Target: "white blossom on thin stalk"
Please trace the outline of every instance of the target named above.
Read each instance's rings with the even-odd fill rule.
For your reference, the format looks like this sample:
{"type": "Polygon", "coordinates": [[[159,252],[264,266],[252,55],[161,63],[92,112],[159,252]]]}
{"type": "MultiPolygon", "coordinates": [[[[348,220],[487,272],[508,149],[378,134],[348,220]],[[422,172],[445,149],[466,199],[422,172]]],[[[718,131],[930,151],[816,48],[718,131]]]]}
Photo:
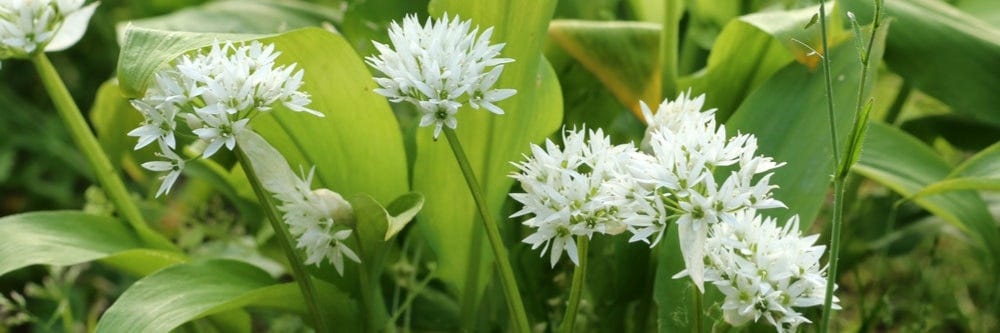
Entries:
{"type": "Polygon", "coordinates": [[[780,166],[769,157],[757,155],[756,138],[748,133],[727,137],[724,125],[716,125],[714,110],[701,111],[704,95],[691,99],[684,92],[674,101],[664,101],[655,115],[649,113],[649,108],[642,106],[650,125],[646,134],[645,153],[632,152],[628,169],[629,173],[608,183],[614,196],[610,200],[624,210],[636,213],[624,221],[633,235],[630,240],[657,244],[663,235],[668,223],[675,223],[678,228],[680,246],[687,273],[699,288],[703,290],[703,265],[704,245],[710,226],[722,221],[732,222],[734,214],[746,209],[762,209],[784,207],[783,203],[773,198],[770,191],[776,187],[770,184],[771,170],[780,166]]]}
{"type": "MultiPolygon", "coordinates": [[[[800,236],[797,216],[792,218],[780,228],[774,218],[763,218],[752,209],[747,209],[735,214],[732,223],[718,223],[713,225],[705,244],[705,281],[713,283],[726,297],[721,307],[726,322],[736,327],[763,317],[779,332],[794,331],[799,325],[811,322],[797,310],[805,307],[822,306],[825,297],[826,269],[818,263],[826,248],[821,245],[814,245],[819,235],[800,236]]],[[[838,299],[834,297],[834,308],[839,310],[838,299]]]]}
{"type": "Polygon", "coordinates": [[[95,2],[84,7],[84,0],[5,0],[0,2],[0,59],[17,58],[28,58],[38,52],[47,51],[60,51],[68,48],[76,43],[83,35],[95,10],[99,3],[95,2]]]}
{"type": "Polygon", "coordinates": [[[470,31],[471,20],[461,21],[457,15],[450,18],[446,13],[443,18],[436,20],[428,19],[422,27],[415,14],[406,16],[401,25],[394,21],[389,28],[390,45],[372,41],[379,54],[367,57],[366,62],[385,76],[374,78],[379,87],[373,91],[386,97],[392,102],[408,102],[416,106],[422,114],[420,126],[434,126],[434,139],[438,137],[443,127],[457,128],[456,113],[466,102],[474,109],[482,108],[496,114],[503,114],[504,110],[495,104],[512,96],[517,92],[513,89],[494,89],[493,85],[497,82],[505,64],[514,60],[498,57],[505,44],[490,44],[493,28],[488,28],[480,34],[478,26],[470,31]]]}
{"type": "Polygon", "coordinates": [[[303,250],[306,254],[305,265],[314,264],[318,265],[325,260],[334,265],[339,274],[343,274],[344,262],[343,258],[346,257],[353,261],[360,263],[360,258],[343,242],[350,237],[353,230],[343,224],[347,221],[353,220],[353,213],[350,204],[339,194],[326,189],[311,190],[311,186],[314,170],[310,171],[304,178],[295,178],[294,190],[278,192],[282,190],[273,187],[268,189],[280,203],[277,208],[283,212],[283,218],[288,227],[291,234],[296,240],[296,247],[303,250]]]}
{"type": "Polygon", "coordinates": [[[282,218],[295,242],[294,246],[305,253],[305,264],[318,266],[325,261],[333,265],[339,274],[343,274],[344,266],[344,258],[360,263],[362,259],[345,243],[351,237],[354,218],[352,206],[340,194],[324,188],[313,190],[311,186],[314,174],[313,168],[301,178],[293,172],[282,155],[264,139],[252,131],[242,131],[235,134],[238,144],[247,156],[254,171],[263,186],[279,202],[276,206],[282,213],[282,218]]]}
{"type": "MultiPolygon", "coordinates": [[[[307,107],[311,102],[310,96],[301,90],[304,72],[295,65],[277,65],[275,61],[281,53],[274,50],[274,45],[253,41],[248,43],[216,42],[209,49],[181,56],[164,69],[156,73],[143,98],[130,101],[144,117],[143,123],[127,134],[137,138],[136,150],[158,141],[161,156],[170,157],[170,161],[181,161],[176,155],[178,130],[206,142],[200,157],[207,159],[223,148],[234,150],[238,133],[248,129],[250,119],[262,112],[270,112],[279,104],[292,111],[308,113],[320,117],[325,115],[307,107]]],[[[157,192],[157,196],[167,193],[181,171],[173,168],[157,192]]],[[[164,164],[142,164],[151,171],[162,171],[164,164]]],[[[184,163],[175,163],[181,170],[184,163]]]]}
{"type": "Polygon", "coordinates": [[[611,145],[610,140],[600,129],[590,131],[565,129],[562,138],[564,148],[560,148],[553,142],[547,139],[544,149],[536,144],[531,146],[532,154],[527,160],[514,165],[521,171],[510,176],[519,181],[525,193],[512,193],[511,197],[525,206],[511,217],[534,215],[523,223],[537,230],[522,241],[531,244],[533,249],[541,247],[543,256],[550,246],[550,262],[554,267],[564,251],[575,265],[579,262],[575,240],[576,236],[592,237],[593,233],[616,234],[624,232],[625,226],[622,222],[629,214],[603,199],[608,196],[604,184],[623,172],[630,152],[636,152],[632,145],[611,145]]]}

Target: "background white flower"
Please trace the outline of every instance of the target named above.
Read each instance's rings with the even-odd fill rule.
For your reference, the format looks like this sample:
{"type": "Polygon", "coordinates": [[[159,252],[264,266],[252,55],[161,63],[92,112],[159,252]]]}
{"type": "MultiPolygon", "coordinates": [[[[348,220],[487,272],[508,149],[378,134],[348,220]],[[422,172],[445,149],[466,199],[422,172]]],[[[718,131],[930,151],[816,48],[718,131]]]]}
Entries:
{"type": "Polygon", "coordinates": [[[46,51],[61,51],[75,44],[83,35],[95,10],[99,3],[95,2],[83,8],[84,0],[6,0],[0,2],[0,59],[15,58],[27,58],[37,52],[46,51]]]}
{"type": "Polygon", "coordinates": [[[389,28],[390,45],[372,41],[380,54],[367,57],[366,62],[385,76],[374,78],[380,87],[373,90],[394,102],[409,102],[416,106],[422,114],[420,126],[435,126],[434,137],[438,137],[444,125],[453,129],[457,127],[456,113],[465,102],[475,109],[483,108],[495,114],[504,114],[503,110],[494,103],[507,99],[517,92],[513,89],[492,89],[504,68],[502,64],[512,62],[510,58],[497,58],[505,44],[490,44],[493,28],[488,28],[480,34],[478,26],[470,31],[471,20],[461,21],[457,15],[450,18],[446,15],[437,21],[428,18],[422,27],[415,15],[407,15],[401,25],[394,21],[389,28]]]}
{"type": "Polygon", "coordinates": [[[564,251],[574,263],[578,264],[575,236],[591,237],[594,233],[615,234],[625,231],[622,222],[629,214],[605,199],[610,197],[606,183],[624,171],[624,166],[628,161],[628,153],[636,151],[632,145],[611,145],[610,140],[600,129],[591,131],[566,129],[562,134],[564,148],[560,149],[553,141],[547,140],[544,149],[537,145],[531,145],[532,155],[525,161],[514,165],[521,171],[511,176],[519,181],[525,193],[512,193],[511,197],[525,206],[511,217],[534,215],[523,224],[538,229],[522,241],[531,244],[533,249],[543,246],[542,255],[551,247],[550,262],[554,267],[564,251]]]}
{"type": "MultiPolygon", "coordinates": [[[[201,156],[208,158],[224,147],[232,151],[236,146],[238,133],[248,129],[249,120],[261,112],[270,112],[279,103],[291,111],[308,113],[323,118],[322,113],[306,108],[312,102],[307,92],[301,91],[304,72],[295,65],[276,65],[275,61],[280,54],[273,45],[253,41],[248,43],[217,42],[208,50],[182,56],[171,63],[169,67],[156,73],[153,81],[142,99],[132,101],[132,105],[144,116],[144,122],[127,135],[139,138],[135,149],[139,149],[153,142],[158,142],[164,156],[176,156],[176,133],[179,127],[207,142],[201,156]],[[177,122],[178,116],[185,121],[177,122]]],[[[158,192],[157,196],[167,192],[178,174],[171,174],[158,192]]]]}

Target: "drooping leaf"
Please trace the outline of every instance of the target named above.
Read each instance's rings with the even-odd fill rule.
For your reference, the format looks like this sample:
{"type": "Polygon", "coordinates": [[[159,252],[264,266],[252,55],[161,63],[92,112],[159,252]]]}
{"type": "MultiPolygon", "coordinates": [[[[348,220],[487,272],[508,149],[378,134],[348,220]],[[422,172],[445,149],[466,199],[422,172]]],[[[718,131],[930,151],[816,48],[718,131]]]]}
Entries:
{"type": "MultiPolygon", "coordinates": [[[[892,21],[886,48],[885,61],[889,68],[922,91],[951,106],[954,111],[994,125],[1000,125],[1000,113],[996,112],[996,106],[1000,104],[1000,95],[985,87],[1000,87],[1000,29],[958,10],[942,1],[913,0],[909,1],[892,1],[885,6],[886,14],[892,21]]],[[[853,11],[861,22],[866,24],[871,21],[873,2],[868,0],[847,0],[841,2],[845,10],[853,11]]]]}
{"type": "MultiPolygon", "coordinates": [[[[95,332],[166,332],[192,320],[248,306],[264,307],[304,314],[305,306],[300,292],[295,284],[278,284],[265,272],[244,262],[222,259],[215,259],[174,265],[141,279],[126,290],[101,318],[95,332]]],[[[356,308],[352,300],[321,282],[315,281],[319,289],[321,307],[331,320],[355,329],[356,308]]]]}
{"type": "Polygon", "coordinates": [[[185,260],[183,256],[175,253],[146,249],[142,249],[142,242],[120,221],[111,217],[93,215],[75,211],[50,211],[29,213],[9,216],[0,219],[0,275],[31,265],[48,265],[67,266],[106,258],[114,265],[132,273],[144,274],[185,260]],[[140,260],[135,262],[120,261],[124,257],[140,260]]]}
{"type": "MultiPolygon", "coordinates": [[[[521,159],[521,154],[528,151],[530,142],[538,142],[557,130],[562,116],[561,94],[552,69],[540,52],[546,29],[556,1],[507,0],[503,1],[473,2],[454,0],[432,1],[429,7],[432,15],[440,16],[446,11],[451,15],[457,14],[483,28],[494,26],[491,43],[507,43],[500,55],[516,60],[508,64],[495,87],[517,89],[517,94],[498,105],[505,110],[505,115],[495,115],[481,110],[463,109],[459,112],[457,134],[484,191],[491,212],[502,228],[510,228],[505,216],[501,216],[500,209],[513,183],[508,176],[514,169],[510,162],[521,159]]],[[[427,197],[424,208],[418,216],[423,233],[439,259],[437,274],[458,290],[464,290],[470,254],[481,256],[478,286],[481,291],[488,277],[484,270],[492,263],[488,244],[484,241],[478,244],[472,244],[473,229],[482,232],[482,223],[476,214],[472,198],[454,156],[447,143],[433,141],[430,128],[421,128],[417,133],[417,155],[413,175],[413,188],[427,197]]]]}
{"type": "MultiPolygon", "coordinates": [[[[905,197],[911,196],[930,184],[940,181],[949,175],[951,168],[933,149],[911,136],[895,128],[879,123],[872,123],[865,141],[861,157],[854,171],[886,186],[905,197]]],[[[987,255],[986,262],[994,269],[998,268],[997,262],[1000,257],[1000,235],[997,230],[995,220],[988,210],[984,201],[975,191],[953,191],[945,193],[924,196],[912,199],[915,203],[953,225],[968,235],[973,241],[972,245],[984,251],[987,255]]]]}

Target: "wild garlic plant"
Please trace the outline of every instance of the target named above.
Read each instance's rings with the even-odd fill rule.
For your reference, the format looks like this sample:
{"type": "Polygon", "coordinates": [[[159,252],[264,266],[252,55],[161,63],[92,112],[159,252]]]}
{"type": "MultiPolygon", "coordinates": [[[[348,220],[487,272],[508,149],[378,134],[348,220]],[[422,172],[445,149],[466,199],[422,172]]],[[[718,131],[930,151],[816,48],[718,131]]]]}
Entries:
{"type": "Polygon", "coordinates": [[[301,91],[303,71],[294,65],[278,65],[274,62],[280,54],[273,46],[254,41],[249,43],[216,42],[208,52],[199,51],[193,55],[184,55],[171,63],[169,67],[156,73],[155,79],[142,98],[131,100],[132,106],[144,116],[144,123],[127,134],[137,138],[136,150],[155,142],[162,160],[143,163],[143,167],[152,171],[166,172],[156,195],[168,194],[184,167],[185,159],[176,153],[178,132],[197,136],[205,145],[200,154],[202,159],[210,157],[223,147],[232,150],[236,147],[236,134],[247,129],[250,120],[259,113],[270,111],[279,104],[291,111],[304,112],[321,118],[325,115],[306,107],[311,101],[308,93],[301,91]]]}
{"type": "Polygon", "coordinates": [[[515,89],[493,89],[506,64],[515,60],[498,57],[505,44],[490,44],[493,31],[492,26],[479,33],[479,26],[470,30],[471,20],[462,21],[457,15],[450,18],[446,12],[443,17],[436,20],[429,17],[422,27],[416,16],[411,14],[404,18],[402,25],[394,21],[388,30],[391,46],[373,41],[379,55],[366,57],[366,63],[386,76],[373,78],[381,87],[373,90],[393,103],[406,102],[415,105],[421,114],[420,127],[434,126],[433,139],[437,138],[444,131],[483,221],[501,278],[508,307],[514,317],[516,327],[522,331],[529,331],[529,324],[506,249],[500,236],[497,224],[489,213],[484,194],[455,132],[458,125],[456,115],[466,103],[474,109],[483,108],[494,114],[504,114],[504,110],[495,104],[517,94],[515,89]]]}
{"type": "Polygon", "coordinates": [[[461,21],[457,15],[450,18],[445,14],[442,19],[434,20],[428,18],[422,27],[415,14],[406,16],[401,25],[394,21],[389,28],[390,45],[372,41],[380,54],[367,57],[366,62],[385,76],[374,78],[380,87],[374,90],[395,103],[404,102],[413,103],[421,113],[420,127],[434,126],[434,139],[438,137],[443,127],[456,129],[458,124],[456,116],[462,106],[466,104],[475,109],[483,108],[495,114],[503,114],[504,110],[495,104],[512,96],[517,92],[513,89],[493,89],[506,64],[515,59],[498,57],[505,44],[490,44],[493,28],[487,28],[480,34],[478,26],[470,31],[471,20],[461,21]]]}
{"type": "MultiPolygon", "coordinates": [[[[680,247],[686,268],[674,277],[690,277],[700,293],[704,292],[704,282],[712,282],[727,296],[723,309],[727,323],[738,325],[763,317],[778,330],[793,328],[808,321],[795,309],[823,304],[825,275],[818,262],[825,247],[812,245],[818,236],[799,237],[797,217],[778,229],[773,219],[756,216],[756,210],[786,207],[770,193],[778,186],[769,184],[774,170],[784,165],[757,153],[756,137],[751,134],[727,135],[724,125],[716,125],[714,109],[702,111],[705,94],[692,99],[689,93],[681,93],[675,101],[665,100],[654,114],[643,102],[641,106],[648,124],[641,152],[630,143],[613,146],[600,130],[592,131],[586,141],[583,131],[565,131],[562,150],[551,141],[546,141],[546,150],[534,144],[526,161],[516,164],[520,171],[512,175],[526,192],[510,194],[525,207],[512,216],[533,215],[523,223],[536,231],[523,240],[535,249],[543,245],[542,255],[552,246],[550,263],[554,266],[564,250],[575,264],[580,264],[573,236],[589,239],[596,233],[611,235],[627,230],[631,235],[629,242],[642,241],[654,246],[660,242],[670,225],[677,224],[680,247]]],[[[572,325],[573,316],[567,316],[562,325],[572,325]]],[[[574,281],[572,294],[582,287],[574,281]]],[[[571,296],[569,308],[576,307],[571,296]]],[[[587,270],[581,265],[577,272],[587,270]]]]}

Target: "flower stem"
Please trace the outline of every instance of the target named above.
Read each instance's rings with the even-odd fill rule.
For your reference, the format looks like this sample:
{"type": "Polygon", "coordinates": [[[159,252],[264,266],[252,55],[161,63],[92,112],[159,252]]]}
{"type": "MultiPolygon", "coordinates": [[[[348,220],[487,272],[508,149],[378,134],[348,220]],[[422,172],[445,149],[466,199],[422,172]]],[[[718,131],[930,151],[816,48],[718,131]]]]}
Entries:
{"type": "Polygon", "coordinates": [[[680,20],[683,9],[683,3],[679,0],[666,0],[664,7],[664,19],[662,27],[663,32],[660,39],[661,86],[662,98],[675,96],[677,93],[678,62],[680,25],[680,20]]]}
{"type": "Polygon", "coordinates": [[[38,52],[31,60],[39,74],[43,84],[63,122],[69,131],[72,138],[87,160],[98,183],[104,190],[122,218],[128,222],[145,244],[158,249],[178,252],[177,247],[162,235],[151,229],[146,223],[139,209],[130,196],[122,180],[98,142],[55,68],[43,52],[38,52]]]}
{"type": "Polygon", "coordinates": [[[272,202],[270,196],[259,179],[249,158],[243,150],[238,147],[235,151],[240,164],[244,171],[264,211],[267,218],[276,234],[278,242],[285,253],[294,277],[298,284],[300,290],[303,294],[308,310],[313,319],[314,327],[317,332],[331,332],[320,309],[318,299],[318,293],[311,277],[306,270],[304,262],[298,252],[291,246],[292,238],[283,221],[272,202]]]}
{"type": "Polygon", "coordinates": [[[704,332],[703,325],[703,296],[699,288],[692,283],[691,289],[692,291],[692,308],[694,320],[694,324],[692,328],[693,332],[700,333],[704,332]]]}
{"type": "Polygon", "coordinates": [[[568,302],[562,323],[561,331],[564,333],[572,333],[574,329],[577,312],[584,285],[588,261],[589,238],[585,236],[578,236],[577,242],[579,262],[579,266],[575,268],[568,302]]]}
{"type": "Polygon", "coordinates": [[[825,333],[829,331],[829,323],[832,310],[832,299],[834,286],[836,281],[837,267],[839,259],[840,234],[842,221],[843,195],[843,179],[839,177],[841,164],[839,151],[833,98],[832,77],[830,70],[830,55],[826,27],[825,3],[820,0],[819,19],[824,54],[822,57],[827,95],[827,100],[834,164],[834,192],[833,203],[834,207],[831,225],[832,232],[831,241],[831,246],[828,258],[829,265],[827,275],[826,293],[820,326],[820,332],[825,333]]]}
{"type": "MultiPolygon", "coordinates": [[[[444,133],[465,178],[467,184],[472,194],[485,228],[500,275],[502,285],[509,309],[514,319],[518,332],[530,332],[530,327],[517,284],[508,256],[507,251],[502,242],[497,224],[493,219],[486,205],[486,201],[483,193],[456,134],[452,128],[444,127],[444,133]]],[[[478,269],[478,267],[473,267],[469,269],[478,269]]]]}

